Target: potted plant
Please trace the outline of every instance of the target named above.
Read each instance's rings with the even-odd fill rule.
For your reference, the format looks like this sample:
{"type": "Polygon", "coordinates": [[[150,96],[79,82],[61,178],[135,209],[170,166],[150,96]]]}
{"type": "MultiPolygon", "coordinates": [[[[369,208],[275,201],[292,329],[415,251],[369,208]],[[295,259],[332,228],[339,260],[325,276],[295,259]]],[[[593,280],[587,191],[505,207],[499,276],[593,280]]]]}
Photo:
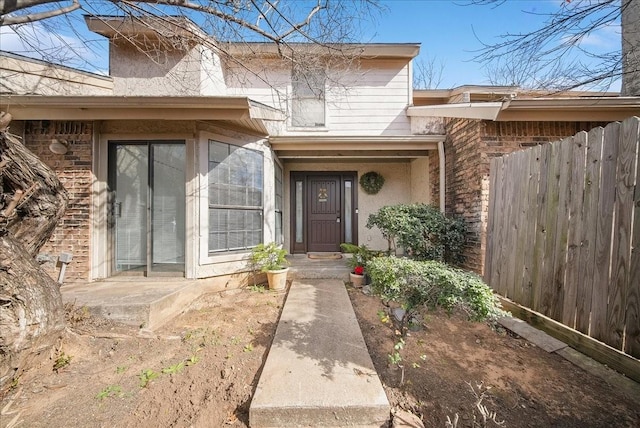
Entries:
{"type": "Polygon", "coordinates": [[[366,284],[365,283],[364,266],[355,266],[352,272],[350,272],[350,281],[354,287],[355,287],[359,288],[366,284]]]}
{"type": "Polygon", "coordinates": [[[354,244],[345,243],[341,244],[341,249],[346,253],[352,254],[351,258],[348,259],[348,263],[351,269],[350,276],[350,281],[354,287],[362,287],[365,283],[365,265],[367,260],[367,256],[370,252],[365,245],[358,246],[354,244]]]}
{"type": "Polygon", "coordinates": [[[289,263],[286,257],[287,251],[272,242],[268,244],[261,243],[252,249],[251,256],[251,261],[254,267],[267,274],[268,283],[270,289],[279,290],[285,289],[289,263]]]}

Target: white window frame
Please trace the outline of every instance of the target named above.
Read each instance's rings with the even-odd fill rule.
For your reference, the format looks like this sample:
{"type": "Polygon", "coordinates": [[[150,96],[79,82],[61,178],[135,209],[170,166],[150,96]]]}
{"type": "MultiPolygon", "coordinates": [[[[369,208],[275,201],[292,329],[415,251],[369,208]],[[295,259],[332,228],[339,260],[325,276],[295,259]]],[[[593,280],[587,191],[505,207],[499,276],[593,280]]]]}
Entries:
{"type": "MultiPolygon", "coordinates": [[[[226,212],[233,210],[243,212],[248,212],[257,213],[260,218],[259,240],[253,243],[244,241],[243,245],[235,246],[230,246],[228,242],[225,248],[218,248],[212,249],[210,245],[211,224],[208,225],[207,246],[207,251],[210,256],[218,254],[226,254],[236,252],[245,252],[259,243],[263,242],[264,236],[265,182],[264,154],[263,151],[248,147],[239,146],[212,138],[207,139],[207,181],[208,185],[207,200],[208,201],[206,214],[208,222],[209,221],[212,210],[222,210],[226,212]],[[260,160],[259,164],[261,177],[260,178],[260,205],[249,205],[245,203],[233,204],[231,202],[221,203],[215,203],[210,200],[211,194],[211,189],[209,188],[211,155],[211,144],[216,144],[225,147],[227,150],[248,151],[260,156],[260,160]]],[[[223,184],[230,187],[234,185],[229,182],[223,184]]],[[[247,224],[242,230],[247,231],[247,224]]],[[[226,222],[229,223],[229,218],[226,222]]],[[[248,186],[245,190],[249,189],[248,186]]]]}
{"type": "MultiPolygon", "coordinates": [[[[321,131],[327,129],[328,112],[327,109],[327,92],[326,77],[321,69],[315,72],[318,77],[318,81],[322,81],[322,86],[316,89],[306,85],[310,92],[314,92],[316,91],[321,92],[323,108],[322,106],[323,119],[322,124],[317,123],[315,124],[296,124],[295,119],[297,116],[295,106],[296,101],[312,100],[321,99],[316,93],[303,94],[301,95],[296,92],[296,70],[294,66],[291,72],[290,111],[290,123],[289,130],[310,130],[321,131]]],[[[312,71],[302,69],[301,74],[309,73],[312,71]]]]}

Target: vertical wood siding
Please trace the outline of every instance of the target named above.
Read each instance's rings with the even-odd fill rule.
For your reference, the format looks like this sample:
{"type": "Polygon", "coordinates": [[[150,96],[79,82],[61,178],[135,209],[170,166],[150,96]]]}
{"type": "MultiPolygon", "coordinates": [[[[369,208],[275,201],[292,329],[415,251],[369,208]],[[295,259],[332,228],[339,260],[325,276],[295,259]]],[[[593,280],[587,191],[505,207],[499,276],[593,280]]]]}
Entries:
{"type": "Polygon", "coordinates": [[[497,158],[491,161],[489,210],[485,267],[485,278],[495,291],[507,298],[636,358],[640,358],[640,177],[639,119],[635,117],[586,132],[581,132],[564,140],[497,158]]]}

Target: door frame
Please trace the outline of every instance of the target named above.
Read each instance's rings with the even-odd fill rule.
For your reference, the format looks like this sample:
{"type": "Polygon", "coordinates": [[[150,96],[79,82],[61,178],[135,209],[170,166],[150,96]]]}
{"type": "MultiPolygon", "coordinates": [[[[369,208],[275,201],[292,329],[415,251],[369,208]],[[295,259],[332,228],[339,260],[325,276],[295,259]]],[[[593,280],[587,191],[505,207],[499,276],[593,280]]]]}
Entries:
{"type": "Polygon", "coordinates": [[[358,241],[358,198],[357,171],[290,171],[290,247],[289,251],[293,254],[307,253],[309,248],[309,241],[308,218],[309,206],[308,189],[310,177],[327,176],[332,176],[339,177],[339,184],[340,198],[339,196],[341,222],[340,233],[340,243],[345,242],[345,228],[347,224],[345,213],[345,205],[344,191],[346,182],[351,182],[351,213],[352,243],[356,244],[358,241]],[[296,242],[297,219],[296,210],[296,183],[302,181],[302,242],[296,242]]]}
{"type": "Polygon", "coordinates": [[[107,158],[106,170],[107,174],[107,237],[106,261],[109,267],[110,276],[118,275],[131,276],[161,277],[165,276],[178,277],[185,277],[187,269],[188,237],[187,213],[188,209],[186,184],[188,171],[188,149],[187,140],[178,138],[165,139],[161,138],[148,138],[146,139],[108,139],[106,144],[107,158]],[[181,271],[158,271],[153,269],[152,262],[153,241],[152,230],[152,212],[154,191],[152,181],[154,172],[153,167],[153,151],[151,146],[155,144],[182,144],[185,148],[185,178],[184,182],[185,188],[185,220],[183,225],[185,238],[184,247],[184,263],[181,271]],[[116,191],[112,187],[115,182],[115,154],[117,145],[135,145],[148,147],[148,175],[149,179],[147,186],[146,230],[144,231],[146,238],[146,266],[143,272],[136,272],[118,271],[116,266],[115,227],[113,198],[116,191]]]}

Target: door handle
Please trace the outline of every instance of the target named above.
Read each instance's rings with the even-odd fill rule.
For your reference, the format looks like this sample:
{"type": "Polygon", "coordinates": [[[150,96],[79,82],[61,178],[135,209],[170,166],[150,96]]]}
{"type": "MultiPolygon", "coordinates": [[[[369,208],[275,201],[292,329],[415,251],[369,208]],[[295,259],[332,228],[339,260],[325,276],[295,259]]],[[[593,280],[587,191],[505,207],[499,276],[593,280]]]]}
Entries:
{"type": "Polygon", "coordinates": [[[336,222],[336,223],[340,223],[341,222],[340,217],[337,217],[336,222]]]}
{"type": "Polygon", "coordinates": [[[113,205],[113,215],[117,217],[121,217],[122,202],[115,202],[113,205]]]}

